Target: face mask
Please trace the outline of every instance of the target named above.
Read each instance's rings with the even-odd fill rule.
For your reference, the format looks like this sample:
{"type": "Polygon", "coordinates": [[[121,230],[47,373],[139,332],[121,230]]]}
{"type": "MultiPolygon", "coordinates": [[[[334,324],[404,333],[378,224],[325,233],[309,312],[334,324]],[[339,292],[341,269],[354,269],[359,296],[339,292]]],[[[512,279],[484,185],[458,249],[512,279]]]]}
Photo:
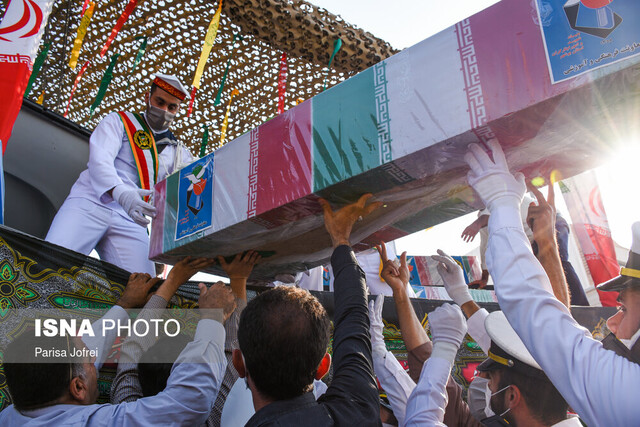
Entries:
{"type": "Polygon", "coordinates": [[[469,408],[473,416],[479,421],[495,415],[490,406],[490,401],[491,393],[488,386],[490,380],[480,377],[475,377],[471,382],[468,389],[468,395],[467,399],[469,408]]]}
{"type": "Polygon", "coordinates": [[[149,101],[145,114],[145,118],[150,129],[155,133],[159,133],[163,132],[167,130],[174,119],[176,115],[151,105],[149,101]]]}
{"type": "MultiPolygon", "coordinates": [[[[511,408],[509,408],[498,415],[494,415],[481,421],[483,425],[487,427],[491,427],[510,426],[510,424],[504,419],[504,415],[508,413],[511,408]]],[[[492,397],[508,389],[511,386],[509,385],[496,392],[488,395],[492,397]]],[[[488,382],[487,385],[488,388],[488,382]]]]}

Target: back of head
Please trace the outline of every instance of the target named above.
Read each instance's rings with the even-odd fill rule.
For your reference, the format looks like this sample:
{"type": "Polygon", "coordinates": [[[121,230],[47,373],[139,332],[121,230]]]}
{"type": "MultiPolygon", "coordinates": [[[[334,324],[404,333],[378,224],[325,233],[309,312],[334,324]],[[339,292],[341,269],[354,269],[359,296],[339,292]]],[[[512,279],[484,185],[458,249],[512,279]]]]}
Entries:
{"type": "Polygon", "coordinates": [[[491,339],[491,346],[488,353],[488,358],[476,368],[480,371],[500,371],[500,376],[497,390],[502,390],[511,385],[518,388],[531,415],[540,422],[546,425],[552,425],[567,418],[568,404],[548,378],[538,363],[533,357],[508,321],[504,313],[500,311],[490,313],[485,320],[485,328],[491,339]]]}
{"type": "Polygon", "coordinates": [[[72,337],[57,336],[51,337],[36,337],[30,332],[25,332],[8,345],[4,353],[4,373],[14,406],[20,410],[33,409],[50,405],[67,393],[72,377],[83,371],[82,361],[69,356],[75,352],[77,346],[72,337]]]}
{"type": "Polygon", "coordinates": [[[568,404],[548,378],[544,375],[536,376],[527,375],[513,369],[505,367],[500,369],[500,378],[498,389],[500,390],[510,385],[516,386],[519,390],[528,408],[530,413],[536,420],[545,425],[552,425],[567,418],[568,404]]]}
{"type": "Polygon", "coordinates": [[[289,399],[300,395],[310,390],[318,367],[327,349],[330,330],[330,323],[326,311],[319,301],[308,292],[299,288],[279,287],[260,294],[249,303],[241,315],[238,333],[239,345],[243,355],[247,372],[258,390],[264,395],[275,400],[289,399]]]}
{"type": "Polygon", "coordinates": [[[144,397],[153,396],[163,391],[166,387],[168,379],[170,375],[173,364],[186,345],[190,342],[190,338],[184,335],[180,335],[176,337],[166,337],[158,341],[143,354],[139,360],[138,367],[139,380],[144,397]]]}

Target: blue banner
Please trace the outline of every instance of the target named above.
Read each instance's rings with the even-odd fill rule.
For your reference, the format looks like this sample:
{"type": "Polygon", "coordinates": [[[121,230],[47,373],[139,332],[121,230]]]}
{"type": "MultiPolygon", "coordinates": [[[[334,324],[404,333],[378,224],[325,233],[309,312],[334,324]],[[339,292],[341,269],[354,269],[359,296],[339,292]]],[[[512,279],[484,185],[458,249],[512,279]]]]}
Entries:
{"type": "Polygon", "coordinates": [[[176,240],[184,238],[206,229],[212,226],[213,178],[214,156],[210,155],[197,161],[182,169],[179,173],[180,180],[179,183],[178,205],[176,227],[176,240]]]}
{"type": "Polygon", "coordinates": [[[537,0],[538,16],[546,49],[546,55],[553,84],[575,77],[587,71],[611,64],[640,53],[640,2],[635,0],[537,0]]]}

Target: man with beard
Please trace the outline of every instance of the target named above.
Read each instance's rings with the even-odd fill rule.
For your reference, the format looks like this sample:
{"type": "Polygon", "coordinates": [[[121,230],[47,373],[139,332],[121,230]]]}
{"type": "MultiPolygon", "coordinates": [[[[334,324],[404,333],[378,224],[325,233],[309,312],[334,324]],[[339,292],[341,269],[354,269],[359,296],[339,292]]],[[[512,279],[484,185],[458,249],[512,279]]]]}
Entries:
{"type": "MultiPolygon", "coordinates": [[[[485,329],[491,340],[488,358],[476,368],[484,378],[488,378],[485,393],[486,408],[485,413],[494,415],[482,420],[482,424],[488,427],[500,426],[577,427],[582,425],[577,417],[568,415],[568,405],[538,365],[508,322],[503,313],[499,311],[489,314],[485,323],[485,329]]],[[[447,403],[445,385],[454,357],[466,331],[466,326],[459,308],[445,305],[429,315],[434,335],[434,353],[424,366],[418,383],[407,404],[406,425],[443,425],[444,408],[447,403]],[[437,357],[435,347],[439,345],[439,341],[454,343],[450,351],[449,364],[443,364],[433,358],[437,357]],[[440,316],[435,318],[439,310],[440,316]]]]}
{"type": "Polygon", "coordinates": [[[611,350],[635,363],[640,364],[640,320],[640,221],[632,224],[632,244],[626,265],[619,276],[598,286],[598,290],[609,291],[619,291],[618,301],[620,305],[618,312],[607,320],[607,326],[612,333],[602,341],[604,348],[611,350]]]}
{"type": "MultiPolygon", "coordinates": [[[[640,379],[640,366],[608,350],[573,319],[568,309],[552,295],[549,278],[533,254],[524,234],[518,211],[525,189],[524,176],[520,174],[512,175],[508,168],[505,156],[497,140],[487,141],[488,154],[480,145],[472,144],[465,158],[471,169],[467,177],[469,183],[490,210],[488,262],[489,271],[494,278],[496,292],[501,308],[511,325],[536,361],[574,411],[590,426],[636,425],[640,415],[640,408],[637,404],[638,379],[640,379]]],[[[638,271],[624,269],[623,275],[634,276],[638,271]]],[[[630,320],[626,313],[617,320],[630,320]]],[[[615,332],[622,333],[620,321],[615,332]]]]}
{"type": "Polygon", "coordinates": [[[100,122],[91,135],[89,159],[87,169],[81,173],[51,225],[45,240],[87,255],[95,248],[102,259],[129,271],[143,272],[155,276],[154,263],[148,259],[149,243],[147,232],[148,217],[155,217],[155,209],[148,198],[152,193],[152,187],[184,164],[194,160],[193,156],[177,141],[169,128],[183,101],[188,98],[188,92],[178,79],[173,75],[156,74],[149,91],[144,96],[146,107],[145,113],[118,112],[109,114],[100,122]]]}

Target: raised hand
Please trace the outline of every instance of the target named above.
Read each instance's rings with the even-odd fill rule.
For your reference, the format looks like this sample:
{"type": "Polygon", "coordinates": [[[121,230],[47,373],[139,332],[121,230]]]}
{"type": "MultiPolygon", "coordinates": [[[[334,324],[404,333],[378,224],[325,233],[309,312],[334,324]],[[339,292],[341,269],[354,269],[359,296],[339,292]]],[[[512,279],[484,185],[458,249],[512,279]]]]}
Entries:
{"type": "Polygon", "coordinates": [[[227,263],[223,256],[218,256],[218,260],[223,269],[230,279],[247,279],[250,275],[255,264],[262,260],[260,255],[257,251],[250,250],[243,254],[241,253],[237,254],[231,262],[227,263]]]}
{"type": "Polygon", "coordinates": [[[488,222],[488,215],[481,215],[472,223],[463,230],[461,237],[464,241],[468,243],[473,241],[475,237],[482,228],[487,226],[488,222]]]}
{"type": "Polygon", "coordinates": [[[435,310],[427,315],[434,345],[442,342],[451,344],[457,349],[461,344],[467,331],[467,325],[462,312],[458,306],[450,304],[444,304],[435,310]]]}
{"type": "Polygon", "coordinates": [[[235,309],[236,305],[234,296],[230,289],[225,286],[223,282],[217,282],[208,289],[205,284],[201,283],[199,284],[200,294],[198,301],[198,305],[205,318],[215,318],[215,313],[212,313],[212,310],[219,309],[223,310],[223,322],[229,318],[235,309]]]}
{"type": "Polygon", "coordinates": [[[498,205],[506,204],[519,207],[525,191],[524,177],[520,172],[513,176],[509,171],[505,156],[497,139],[491,139],[487,144],[493,157],[493,161],[479,144],[470,144],[468,153],[463,157],[471,169],[467,176],[468,182],[482,199],[485,205],[490,211],[498,205]]]}
{"type": "Polygon", "coordinates": [[[410,274],[406,258],[406,251],[402,253],[400,261],[399,263],[397,259],[393,260],[388,259],[385,242],[381,242],[381,244],[376,246],[380,254],[381,259],[383,263],[383,268],[381,274],[382,279],[390,286],[395,293],[404,290],[410,279],[410,274]]]}
{"type": "Polygon", "coordinates": [[[547,199],[545,199],[542,193],[534,186],[530,184],[527,185],[528,189],[534,194],[538,202],[537,206],[532,203],[529,207],[526,221],[533,232],[534,239],[539,246],[550,244],[555,244],[556,235],[555,228],[556,214],[555,201],[554,184],[550,181],[547,199]]]}
{"type": "Polygon", "coordinates": [[[346,245],[350,246],[349,240],[352,228],[356,221],[363,218],[382,205],[382,202],[376,202],[366,205],[367,201],[373,196],[370,192],[360,197],[358,201],[342,208],[337,211],[333,211],[329,203],[324,199],[318,199],[324,211],[324,216],[325,226],[331,237],[333,247],[335,248],[341,245],[346,245]]]}
{"type": "Polygon", "coordinates": [[[147,301],[149,296],[149,292],[152,287],[162,279],[158,278],[152,278],[148,273],[132,273],[121,296],[116,302],[116,304],[126,309],[142,307],[147,301]]]}
{"type": "Polygon", "coordinates": [[[198,272],[212,265],[215,261],[214,259],[206,258],[198,258],[186,257],[174,265],[168,275],[166,280],[162,284],[156,292],[156,295],[160,296],[167,301],[171,299],[180,286],[184,284],[194,275],[198,272]]]}
{"type": "Polygon", "coordinates": [[[434,255],[430,258],[438,262],[437,270],[443,280],[445,289],[454,302],[461,307],[465,303],[472,300],[468,287],[464,279],[464,274],[462,269],[455,260],[443,251],[438,249],[438,255],[434,255]]]}

